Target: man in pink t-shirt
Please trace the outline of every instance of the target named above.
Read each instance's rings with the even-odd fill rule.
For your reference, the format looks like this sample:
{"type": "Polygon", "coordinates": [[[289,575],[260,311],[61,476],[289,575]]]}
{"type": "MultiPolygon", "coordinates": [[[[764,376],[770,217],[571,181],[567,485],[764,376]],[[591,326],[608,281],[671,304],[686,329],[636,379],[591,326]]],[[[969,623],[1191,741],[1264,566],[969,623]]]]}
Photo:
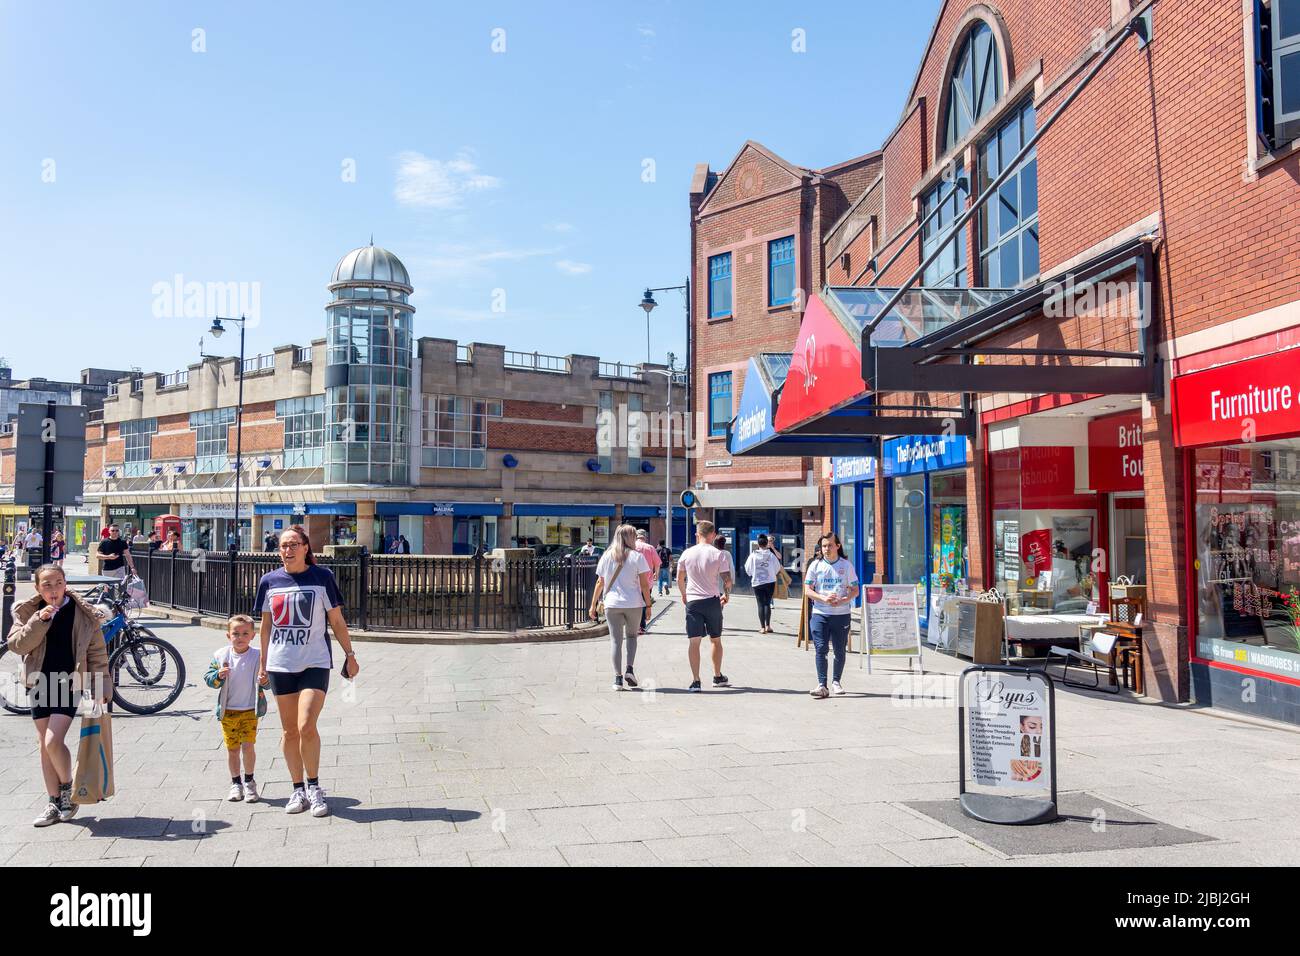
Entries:
{"type": "Polygon", "coordinates": [[[716,535],[714,523],[700,520],[696,525],[697,543],[683,552],[678,560],[677,583],[686,612],[686,628],[689,641],[688,657],[693,677],[690,692],[700,692],[700,642],[707,632],[712,642],[713,688],[723,688],[731,686],[721,670],[723,650],[721,641],[722,627],[722,607],[728,602],[732,585],[730,561],[727,552],[718,549],[712,544],[716,535]]]}
{"type": "MultiPolygon", "coordinates": [[[[636,534],[636,549],[645,559],[650,568],[649,579],[652,584],[658,573],[661,562],[656,549],[647,539],[647,531],[639,529],[636,534]]],[[[651,607],[647,604],[644,608],[640,627],[639,634],[644,635],[649,624],[651,607]]]]}

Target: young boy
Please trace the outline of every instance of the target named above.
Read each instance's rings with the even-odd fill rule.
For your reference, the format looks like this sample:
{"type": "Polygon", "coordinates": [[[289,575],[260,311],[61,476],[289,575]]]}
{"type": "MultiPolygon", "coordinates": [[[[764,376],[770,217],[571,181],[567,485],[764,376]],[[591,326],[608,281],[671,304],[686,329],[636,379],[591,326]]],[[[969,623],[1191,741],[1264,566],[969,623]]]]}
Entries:
{"type": "Polygon", "coordinates": [[[260,650],[250,645],[254,635],[254,620],[246,615],[235,615],[229,619],[227,628],[228,646],[216,650],[203,679],[208,686],[219,690],[215,713],[221,725],[232,781],[227,801],[258,802],[259,796],[254,778],[256,736],[258,719],[265,715],[267,706],[264,690],[258,683],[260,650]],[[241,751],[244,774],[240,777],[241,751]]]}

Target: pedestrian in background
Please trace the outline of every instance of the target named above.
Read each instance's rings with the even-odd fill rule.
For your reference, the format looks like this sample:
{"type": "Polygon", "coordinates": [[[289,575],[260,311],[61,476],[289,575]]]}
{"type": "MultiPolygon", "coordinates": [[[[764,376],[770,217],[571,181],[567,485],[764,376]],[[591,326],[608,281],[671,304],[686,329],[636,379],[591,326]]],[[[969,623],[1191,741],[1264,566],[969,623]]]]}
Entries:
{"type": "Polygon", "coordinates": [[[807,567],[804,578],[804,592],[812,602],[809,628],[814,646],[818,684],[811,693],[814,698],[823,699],[833,694],[840,697],[845,693],[840,683],[845,664],[853,603],[860,589],[853,564],[843,557],[840,542],[836,533],[830,532],[823,535],[820,541],[820,555],[807,567]],[[831,688],[827,688],[827,651],[833,647],[835,658],[831,688]]]}
{"type": "Polygon", "coordinates": [[[611,641],[612,660],[615,672],[613,690],[618,691],[639,686],[633,673],[639,627],[645,607],[650,603],[650,568],[637,546],[636,528],[625,523],[617,528],[612,543],[601,556],[596,569],[597,578],[589,611],[592,621],[598,618],[602,598],[611,641]],[[623,663],[623,643],[627,645],[626,669],[623,663]]]}
{"type": "Polygon", "coordinates": [[[660,566],[658,578],[659,594],[665,596],[669,593],[671,576],[672,552],[666,546],[665,542],[661,540],[657,550],[657,554],[660,560],[660,566]]]}
{"type": "Polygon", "coordinates": [[[772,633],[771,618],[773,596],[781,566],[780,559],[770,547],[767,534],[760,534],[757,539],[757,546],[750,553],[745,562],[744,569],[751,581],[758,607],[760,633],[772,633]]]}
{"type": "MultiPolygon", "coordinates": [[[[650,576],[648,580],[653,581],[658,574],[661,566],[658,552],[647,539],[647,534],[645,530],[637,529],[636,534],[636,547],[638,551],[646,561],[650,571],[650,576]]],[[[650,597],[643,610],[643,615],[638,634],[644,635],[648,627],[653,600],[653,590],[651,589],[650,597]]]]}
{"type": "Polygon", "coordinates": [[[56,530],[52,535],[50,547],[50,563],[57,567],[62,568],[63,562],[66,555],[66,541],[61,530],[56,530]]]}

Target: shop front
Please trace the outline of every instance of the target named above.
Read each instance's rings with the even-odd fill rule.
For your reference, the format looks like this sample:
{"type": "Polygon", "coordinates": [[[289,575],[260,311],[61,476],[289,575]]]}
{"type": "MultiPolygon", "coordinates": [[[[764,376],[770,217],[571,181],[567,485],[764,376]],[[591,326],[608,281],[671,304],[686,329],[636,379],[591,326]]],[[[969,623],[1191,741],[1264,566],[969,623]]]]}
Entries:
{"type": "Polygon", "coordinates": [[[838,534],[846,555],[853,561],[860,581],[874,581],[876,564],[875,523],[875,491],[877,464],[875,457],[833,457],[831,480],[833,492],[832,501],[832,526],[838,534]]]}
{"type": "MultiPolygon", "coordinates": [[[[251,538],[249,521],[240,522],[244,527],[242,548],[262,551],[267,534],[276,535],[295,524],[304,526],[312,540],[314,549],[326,544],[355,545],[358,541],[356,503],[340,502],[291,502],[287,503],[259,503],[252,506],[253,518],[252,525],[257,537],[251,538]]],[[[184,505],[181,510],[183,543],[189,548],[185,534],[184,505]]],[[[233,508],[227,505],[225,517],[233,517],[233,508]]],[[[226,529],[223,525],[217,532],[224,534],[226,529]]],[[[241,513],[248,514],[241,503],[241,513]]]]}
{"type": "Polygon", "coordinates": [[[98,504],[84,505],[66,508],[64,518],[64,534],[69,553],[86,553],[99,542],[100,534],[100,509],[98,504]]]}
{"type": "Polygon", "coordinates": [[[926,626],[930,614],[949,596],[966,592],[969,573],[967,494],[968,440],[963,437],[913,435],[885,440],[882,446],[882,474],[887,515],[889,568],[888,581],[916,586],[922,628],[926,626]]]}
{"type": "MultiPolygon", "coordinates": [[[[235,541],[236,527],[234,504],[202,504],[188,503],[179,505],[175,513],[180,520],[182,545],[183,550],[225,550],[235,541]]],[[[254,517],[254,505],[241,503],[238,525],[239,550],[261,549],[261,542],[252,543],[252,525],[254,517]]]]}
{"type": "Polygon", "coordinates": [[[613,522],[617,513],[615,505],[589,505],[574,503],[522,503],[512,506],[509,546],[533,549],[543,556],[568,552],[583,546],[589,538],[599,550],[608,545],[613,522]]]}
{"type": "Polygon", "coordinates": [[[1118,579],[1145,589],[1147,574],[1142,398],[1135,396],[1046,396],[1002,408],[985,417],[987,457],[986,580],[1004,597],[1007,636],[1021,646],[1073,645],[1083,627],[1110,610],[1110,584],[1118,579]]]}
{"type": "Polygon", "coordinates": [[[1186,479],[1186,577],[1191,606],[1188,621],[1193,695],[1196,702],[1300,724],[1300,351],[1293,349],[1214,366],[1214,356],[1196,356],[1205,367],[1173,378],[1175,443],[1182,448],[1186,479]]]}
{"type": "Polygon", "coordinates": [[[453,502],[381,502],[376,505],[375,539],[374,548],[377,553],[392,552],[394,543],[405,537],[413,554],[470,555],[480,548],[491,550],[499,546],[499,527],[504,511],[503,505],[495,503],[453,502]]]}
{"type": "MultiPolygon", "coordinates": [[[[641,530],[645,530],[649,539],[657,547],[660,541],[669,541],[665,532],[664,507],[624,505],[623,510],[623,521],[641,530]]],[[[687,540],[688,529],[687,510],[680,506],[674,506],[671,548],[675,551],[679,551],[695,542],[687,540]]]]}
{"type": "Polygon", "coordinates": [[[0,531],[6,544],[14,539],[20,528],[25,534],[28,524],[28,507],[24,505],[0,504],[0,531]]]}
{"type": "Polygon", "coordinates": [[[141,511],[138,505],[109,505],[107,509],[107,516],[109,525],[116,524],[119,528],[123,538],[129,540],[142,525],[141,511]]]}

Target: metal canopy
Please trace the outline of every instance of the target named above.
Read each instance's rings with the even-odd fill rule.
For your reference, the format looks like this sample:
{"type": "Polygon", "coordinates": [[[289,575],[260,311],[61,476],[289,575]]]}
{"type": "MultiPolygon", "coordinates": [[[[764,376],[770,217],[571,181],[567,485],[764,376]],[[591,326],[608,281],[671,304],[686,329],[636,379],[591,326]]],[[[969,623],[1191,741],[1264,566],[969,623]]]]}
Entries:
{"type": "MultiPolygon", "coordinates": [[[[922,334],[908,336],[918,326],[914,316],[874,315],[862,328],[862,374],[880,392],[1042,393],[1157,394],[1160,387],[1150,285],[1153,268],[1151,245],[1139,238],[1102,254],[1064,275],[1008,295],[994,298],[985,307],[946,322],[932,321],[922,334]],[[1136,270],[1137,314],[1131,319],[1140,331],[1137,352],[1076,348],[991,347],[978,344],[1030,317],[1082,294],[1108,295],[1107,279],[1136,270]],[[1032,360],[1035,364],[975,364],[975,356],[1017,356],[1032,360]],[[1101,359],[1105,364],[1079,364],[1084,359],[1101,359]]],[[[916,292],[933,290],[912,290],[900,300],[900,306],[916,292]]],[[[1006,290],[960,290],[982,292],[1006,290]]]]}

